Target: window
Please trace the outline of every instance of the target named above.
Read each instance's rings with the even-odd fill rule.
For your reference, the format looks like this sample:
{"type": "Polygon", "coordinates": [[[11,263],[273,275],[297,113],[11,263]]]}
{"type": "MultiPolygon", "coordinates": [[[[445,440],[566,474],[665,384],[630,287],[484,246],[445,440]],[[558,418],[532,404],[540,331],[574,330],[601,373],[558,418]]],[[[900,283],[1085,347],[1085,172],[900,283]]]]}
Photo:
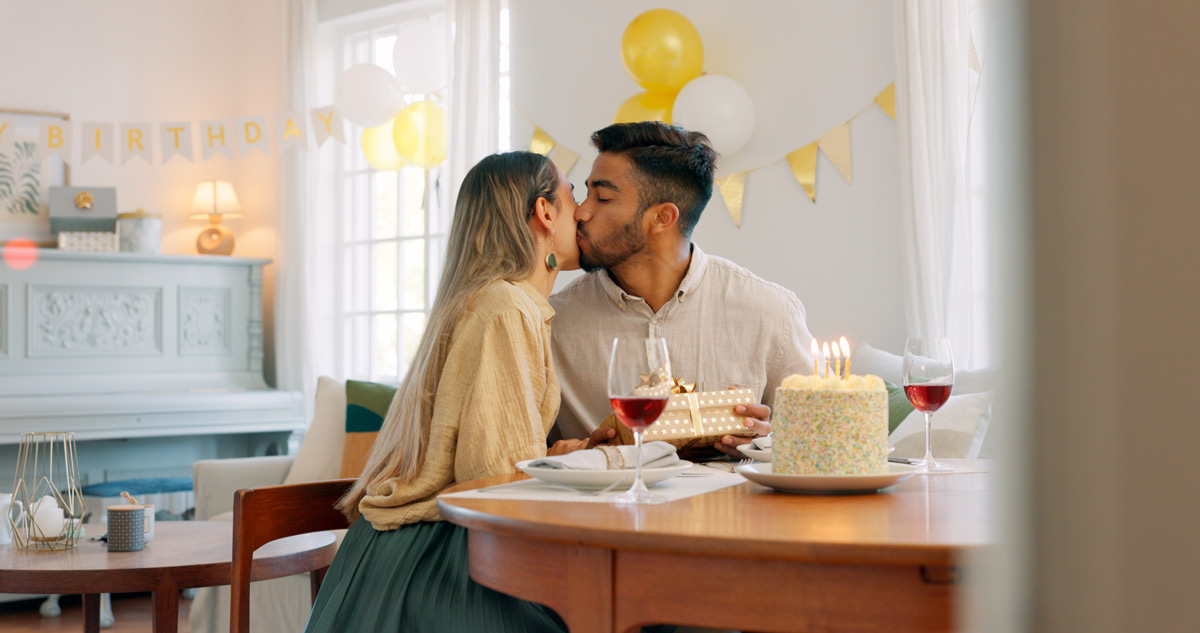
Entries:
{"type": "MultiPolygon", "coordinates": [[[[427,169],[408,167],[395,172],[376,171],[368,165],[360,146],[362,128],[349,123],[346,142],[327,169],[321,169],[321,187],[328,187],[337,210],[335,248],[341,251],[331,259],[337,267],[340,351],[335,358],[338,375],[366,380],[395,383],[401,379],[421,339],[440,273],[449,221],[448,211],[440,207],[437,193],[444,173],[442,165],[427,169]]],[[[333,85],[339,72],[355,64],[372,63],[393,72],[393,51],[399,24],[409,20],[445,21],[444,7],[441,3],[403,4],[363,19],[346,18],[326,28],[324,52],[332,58],[324,65],[335,75],[325,80],[333,85]]],[[[406,98],[409,103],[426,97],[415,94],[406,98]]]]}

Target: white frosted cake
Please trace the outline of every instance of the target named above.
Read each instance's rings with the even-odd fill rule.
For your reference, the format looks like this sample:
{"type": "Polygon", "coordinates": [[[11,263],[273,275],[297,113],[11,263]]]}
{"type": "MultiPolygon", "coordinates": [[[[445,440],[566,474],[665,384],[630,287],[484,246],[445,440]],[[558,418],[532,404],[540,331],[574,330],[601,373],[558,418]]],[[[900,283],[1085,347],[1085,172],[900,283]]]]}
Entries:
{"type": "Polygon", "coordinates": [[[783,474],[861,475],[887,473],[888,396],[883,380],[876,376],[822,377],[811,375],[791,375],[776,390],[772,416],[773,472],[783,474]]]}

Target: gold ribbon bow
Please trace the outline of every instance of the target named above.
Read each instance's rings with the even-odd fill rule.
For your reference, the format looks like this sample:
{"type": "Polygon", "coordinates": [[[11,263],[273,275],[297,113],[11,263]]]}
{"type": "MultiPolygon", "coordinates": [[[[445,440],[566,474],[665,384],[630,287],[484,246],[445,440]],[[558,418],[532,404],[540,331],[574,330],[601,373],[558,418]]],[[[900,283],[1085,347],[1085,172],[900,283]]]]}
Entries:
{"type": "Polygon", "coordinates": [[[689,383],[685,383],[682,379],[676,378],[672,380],[673,384],[671,391],[672,394],[689,393],[695,392],[696,384],[695,382],[689,383]]]}

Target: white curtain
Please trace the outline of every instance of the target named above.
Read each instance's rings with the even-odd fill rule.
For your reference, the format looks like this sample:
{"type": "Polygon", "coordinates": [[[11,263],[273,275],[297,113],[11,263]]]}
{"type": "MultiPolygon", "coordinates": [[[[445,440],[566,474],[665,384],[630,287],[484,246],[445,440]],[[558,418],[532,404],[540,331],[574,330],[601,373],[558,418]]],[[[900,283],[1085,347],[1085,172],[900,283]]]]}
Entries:
{"type": "MultiPolygon", "coordinates": [[[[275,309],[275,336],[278,388],[305,392],[304,403],[311,411],[316,384],[313,336],[320,303],[328,305],[330,301],[318,302],[317,274],[323,268],[314,261],[317,236],[321,234],[316,200],[318,151],[291,150],[283,153],[281,168],[281,215],[277,294],[275,309]]],[[[285,108],[307,114],[311,108],[321,105],[313,102],[316,85],[317,21],[316,0],[291,0],[287,6],[287,24],[285,84],[285,108]]]]}
{"type": "Polygon", "coordinates": [[[966,0],[894,0],[894,35],[897,65],[896,96],[900,146],[901,211],[903,215],[907,325],[910,336],[947,336],[950,340],[958,367],[971,367],[971,281],[968,149],[969,109],[968,71],[969,41],[968,5],[966,0]]]}
{"type": "Polygon", "coordinates": [[[498,151],[500,107],[500,16],[503,0],[447,0],[447,15],[451,18],[454,30],[448,102],[450,119],[447,176],[448,186],[442,188],[445,196],[441,208],[451,211],[461,182],[468,170],[482,158],[498,151]]]}

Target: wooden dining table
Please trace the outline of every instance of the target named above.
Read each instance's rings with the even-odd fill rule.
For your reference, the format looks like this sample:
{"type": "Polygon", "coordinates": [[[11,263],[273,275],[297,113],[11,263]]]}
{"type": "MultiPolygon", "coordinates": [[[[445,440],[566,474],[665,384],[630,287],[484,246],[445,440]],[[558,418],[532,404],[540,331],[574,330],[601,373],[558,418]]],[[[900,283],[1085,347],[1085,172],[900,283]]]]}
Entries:
{"type": "MultiPolygon", "coordinates": [[[[978,556],[996,545],[988,503],[994,479],[987,471],[914,476],[880,493],[847,495],[788,494],[748,482],[664,504],[651,505],[441,497],[438,505],[445,519],[468,529],[470,573],[479,584],[551,607],[563,617],[573,633],[606,632],[628,633],[650,624],[674,624],[768,632],[827,631],[931,633],[958,630],[958,609],[978,556]]],[[[448,492],[479,488],[527,478],[519,474],[478,480],[457,486],[448,492]]],[[[983,462],[947,460],[962,467],[987,468],[983,462]]]]}

